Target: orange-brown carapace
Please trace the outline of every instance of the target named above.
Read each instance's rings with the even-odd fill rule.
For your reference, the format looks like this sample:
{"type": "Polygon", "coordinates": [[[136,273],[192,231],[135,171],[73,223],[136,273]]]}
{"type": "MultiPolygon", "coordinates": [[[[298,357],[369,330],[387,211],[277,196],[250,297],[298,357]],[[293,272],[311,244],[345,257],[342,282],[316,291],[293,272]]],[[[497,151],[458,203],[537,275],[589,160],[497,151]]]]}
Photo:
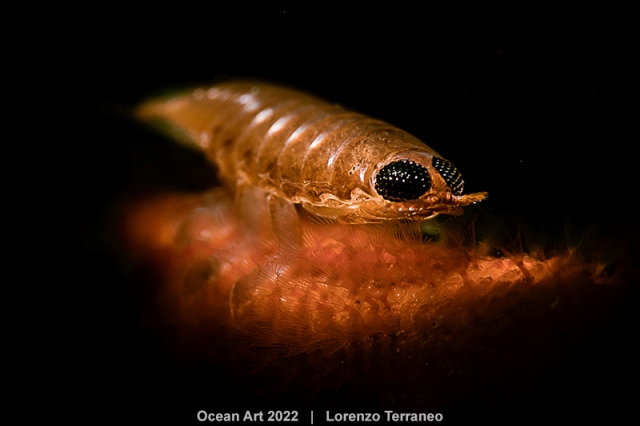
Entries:
{"type": "Polygon", "coordinates": [[[342,223],[375,223],[390,219],[424,219],[441,214],[461,214],[461,207],[486,199],[487,193],[463,194],[463,180],[458,170],[429,147],[411,135],[384,122],[361,115],[293,90],[263,83],[230,81],[206,88],[199,88],[174,97],[149,101],[136,110],[138,117],[148,121],[159,121],[169,126],[174,134],[178,134],[200,147],[217,167],[221,180],[236,191],[236,199],[242,199],[243,188],[258,188],[269,197],[299,204],[314,215],[337,220],[342,223]]]}

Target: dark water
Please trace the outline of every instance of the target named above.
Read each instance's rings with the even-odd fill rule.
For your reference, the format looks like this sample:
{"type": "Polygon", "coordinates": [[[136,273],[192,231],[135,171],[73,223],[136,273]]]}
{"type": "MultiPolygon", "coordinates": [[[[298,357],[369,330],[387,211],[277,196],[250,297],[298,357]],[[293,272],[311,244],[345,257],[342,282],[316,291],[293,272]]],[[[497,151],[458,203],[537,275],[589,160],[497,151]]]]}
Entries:
{"type": "MultiPolygon", "coordinates": [[[[483,207],[489,217],[516,217],[532,234],[553,239],[553,228],[570,226],[579,239],[582,229],[596,226],[601,234],[622,238],[638,228],[634,206],[635,159],[629,148],[638,138],[629,107],[637,97],[637,85],[631,80],[624,22],[613,13],[506,10],[402,10],[396,7],[354,13],[331,8],[320,12],[270,5],[249,12],[221,10],[209,5],[197,4],[169,10],[98,10],[83,31],[93,42],[77,75],[76,107],[68,115],[80,118],[77,133],[84,160],[74,166],[78,170],[77,193],[83,207],[80,263],[90,284],[85,287],[77,341],[86,342],[76,354],[82,373],[82,394],[89,395],[91,411],[110,419],[161,419],[169,416],[182,422],[196,420],[197,409],[224,412],[251,410],[298,409],[307,416],[311,408],[336,407],[344,411],[382,411],[381,398],[352,383],[307,399],[308,390],[294,386],[275,396],[255,394],[266,382],[282,380],[277,375],[239,379],[232,370],[199,356],[187,359],[172,348],[167,337],[181,334],[170,324],[145,323],[155,280],[131,281],[131,265],[116,244],[114,222],[121,197],[172,190],[197,192],[215,184],[215,174],[198,155],[117,116],[144,97],[167,88],[210,82],[220,76],[245,76],[266,79],[301,88],[350,108],[392,123],[418,136],[455,164],[466,178],[465,192],[488,191],[491,198],[483,207]]],[[[581,321],[582,335],[555,355],[549,347],[530,356],[537,360],[498,382],[473,388],[464,398],[443,403],[445,418],[476,419],[475,415],[519,423],[556,414],[560,419],[615,418],[631,411],[625,384],[637,376],[632,345],[635,327],[632,311],[638,298],[633,283],[627,283],[597,322],[581,321]]],[[[498,350],[498,356],[508,357],[508,350],[498,350]]],[[[390,395],[406,401],[408,395],[390,395]]]]}

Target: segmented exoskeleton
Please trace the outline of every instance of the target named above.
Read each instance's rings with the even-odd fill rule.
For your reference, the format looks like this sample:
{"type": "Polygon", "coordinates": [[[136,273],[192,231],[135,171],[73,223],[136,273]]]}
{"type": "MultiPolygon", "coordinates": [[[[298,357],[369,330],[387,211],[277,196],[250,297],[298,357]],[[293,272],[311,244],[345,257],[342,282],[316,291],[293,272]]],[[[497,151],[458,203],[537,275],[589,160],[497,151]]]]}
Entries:
{"type": "Polygon", "coordinates": [[[442,214],[461,214],[461,207],[486,199],[487,193],[462,195],[463,183],[461,175],[455,167],[413,136],[384,122],[361,115],[293,90],[263,83],[230,81],[207,88],[199,88],[171,98],[147,102],[138,109],[138,116],[147,120],[159,119],[202,149],[218,168],[221,179],[234,188],[247,185],[291,203],[298,203],[314,215],[337,219],[343,223],[370,223],[393,219],[423,219],[442,214]]]}

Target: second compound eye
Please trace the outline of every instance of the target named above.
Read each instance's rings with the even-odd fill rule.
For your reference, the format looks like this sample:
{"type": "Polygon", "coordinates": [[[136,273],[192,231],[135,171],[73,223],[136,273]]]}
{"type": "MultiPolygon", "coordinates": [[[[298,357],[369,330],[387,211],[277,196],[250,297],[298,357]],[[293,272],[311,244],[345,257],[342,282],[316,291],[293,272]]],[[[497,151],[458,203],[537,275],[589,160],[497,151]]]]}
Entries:
{"type": "Polygon", "coordinates": [[[445,181],[451,190],[454,195],[459,195],[463,192],[464,182],[460,173],[450,162],[444,159],[437,157],[433,157],[433,167],[438,171],[445,181]]]}
{"type": "Polygon", "coordinates": [[[412,161],[406,160],[400,160],[388,164],[379,171],[375,178],[375,189],[385,200],[392,201],[404,201],[418,199],[428,191],[431,187],[431,181],[428,170],[423,166],[412,161]]]}

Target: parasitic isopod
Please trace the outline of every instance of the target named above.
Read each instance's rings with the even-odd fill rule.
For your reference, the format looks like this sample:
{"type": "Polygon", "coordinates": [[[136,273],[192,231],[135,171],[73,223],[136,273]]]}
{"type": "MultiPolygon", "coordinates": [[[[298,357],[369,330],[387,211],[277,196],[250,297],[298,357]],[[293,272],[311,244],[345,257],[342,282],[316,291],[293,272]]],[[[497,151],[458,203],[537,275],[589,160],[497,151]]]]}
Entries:
{"type": "Polygon", "coordinates": [[[138,117],[148,121],[160,121],[200,148],[217,167],[220,178],[234,190],[241,209],[252,209],[256,200],[255,191],[266,196],[270,206],[284,206],[298,204],[314,215],[337,220],[342,223],[374,223],[392,219],[424,219],[441,214],[460,214],[462,207],[486,199],[486,192],[463,195],[463,180],[459,171],[448,161],[413,136],[384,122],[358,114],[290,89],[262,83],[230,81],[207,88],[200,88],[171,98],[148,101],[137,110],[138,117]]]}

